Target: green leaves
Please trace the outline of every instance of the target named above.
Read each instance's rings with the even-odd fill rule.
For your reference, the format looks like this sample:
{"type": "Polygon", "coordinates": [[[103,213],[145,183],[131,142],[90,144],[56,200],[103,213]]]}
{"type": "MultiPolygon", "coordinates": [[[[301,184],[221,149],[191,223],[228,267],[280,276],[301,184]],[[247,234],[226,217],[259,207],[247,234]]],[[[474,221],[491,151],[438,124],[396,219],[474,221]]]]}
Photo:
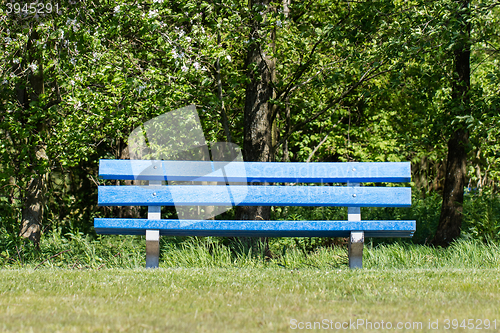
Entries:
{"type": "Polygon", "coordinates": [[[78,173],[91,175],[96,166],[86,163],[104,157],[120,158],[128,133],[139,124],[165,112],[192,103],[197,105],[208,142],[225,141],[221,112],[223,101],[233,139],[242,146],[247,70],[255,66],[247,61],[247,52],[258,41],[270,47],[261,51],[274,60],[276,71],[273,79],[277,160],[283,158],[285,141],[293,161],[305,161],[315,150],[312,160],[345,161],[421,160],[426,156],[435,166],[443,160],[446,135],[454,126],[468,126],[474,151],[482,156],[477,163],[493,177],[499,177],[492,170],[499,169],[496,138],[500,134],[498,90],[500,86],[499,49],[500,8],[491,1],[474,1],[470,8],[457,9],[457,2],[449,0],[431,2],[371,1],[345,3],[328,1],[292,2],[286,16],[280,1],[266,7],[255,3],[251,9],[244,1],[213,2],[197,0],[139,2],[115,1],[98,5],[87,3],[84,11],[79,5],[71,5],[59,15],[26,25],[10,21],[0,33],[0,98],[5,103],[0,103],[0,167],[2,174],[0,189],[12,175],[20,185],[29,175],[30,153],[37,144],[44,142],[49,160],[46,171],[68,174],[85,165],[78,173]],[[470,115],[460,114],[465,106],[452,104],[451,87],[453,51],[464,42],[471,44],[471,68],[470,115]],[[472,34],[465,40],[457,31],[463,24],[457,15],[464,15],[471,10],[472,34]],[[27,105],[17,103],[17,90],[27,86],[27,105]],[[43,70],[43,94],[32,78],[39,70],[43,70]],[[249,21],[254,16],[260,23],[252,36],[249,21]],[[221,94],[219,98],[216,62],[220,63],[221,94]],[[267,43],[275,33],[274,44],[267,43]]]}

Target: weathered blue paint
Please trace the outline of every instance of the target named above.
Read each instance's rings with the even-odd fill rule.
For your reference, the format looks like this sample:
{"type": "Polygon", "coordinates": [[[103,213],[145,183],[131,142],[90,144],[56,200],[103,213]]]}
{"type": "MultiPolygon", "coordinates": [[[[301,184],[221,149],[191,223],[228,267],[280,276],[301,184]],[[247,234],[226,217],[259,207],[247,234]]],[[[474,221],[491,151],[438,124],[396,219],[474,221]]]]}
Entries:
{"type": "Polygon", "coordinates": [[[364,187],[342,186],[267,186],[259,185],[251,186],[185,185],[175,185],[171,186],[98,186],[98,204],[106,206],[122,206],[131,205],[164,206],[183,205],[230,206],[234,205],[249,206],[336,206],[359,207],[411,207],[411,188],[399,187],[364,187]]]}
{"type": "Polygon", "coordinates": [[[136,219],[111,219],[95,218],[94,225],[97,233],[108,234],[144,235],[146,230],[160,230],[160,234],[166,236],[215,236],[238,237],[248,236],[267,237],[348,237],[351,231],[365,231],[365,237],[411,237],[416,229],[415,221],[250,221],[228,220],[170,220],[166,219],[160,220],[136,219]]]}
{"type": "Polygon", "coordinates": [[[410,162],[317,162],[313,163],[291,162],[221,162],[171,161],[137,160],[100,160],[99,174],[104,179],[186,181],[256,182],[328,183],[339,182],[409,182],[411,179],[410,162]]]}

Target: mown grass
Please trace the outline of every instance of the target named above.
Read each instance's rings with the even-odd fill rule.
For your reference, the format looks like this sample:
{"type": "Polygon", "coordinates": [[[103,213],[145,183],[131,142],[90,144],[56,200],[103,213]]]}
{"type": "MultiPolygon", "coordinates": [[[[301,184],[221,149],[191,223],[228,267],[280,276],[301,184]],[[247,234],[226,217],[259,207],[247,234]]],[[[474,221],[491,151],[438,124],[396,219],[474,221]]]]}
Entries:
{"type": "MultiPolygon", "coordinates": [[[[309,252],[299,247],[283,248],[271,258],[265,256],[262,249],[226,247],[218,239],[187,239],[179,243],[163,242],[160,270],[144,270],[144,240],[132,237],[104,237],[97,241],[77,234],[63,242],[59,238],[45,239],[37,255],[27,249],[14,253],[4,253],[0,279],[0,331],[11,332],[290,332],[297,325],[317,322],[320,326],[306,331],[335,331],[335,324],[370,322],[379,324],[390,322],[393,328],[375,330],[412,332],[445,331],[446,319],[458,319],[456,332],[472,330],[459,327],[463,319],[474,319],[475,329],[482,322],[482,331],[498,331],[500,327],[500,253],[498,245],[463,239],[446,249],[401,243],[388,244],[372,247],[368,243],[364,255],[364,270],[347,269],[347,256],[345,247],[322,247],[309,252]],[[394,330],[399,321],[410,329],[394,330]],[[438,330],[430,329],[429,324],[437,322],[438,330]],[[483,324],[489,319],[489,330],[483,324]]],[[[350,331],[375,331],[365,325],[349,326],[350,331]]]]}
{"type": "MultiPolygon", "coordinates": [[[[0,270],[0,329],[5,332],[239,332],[290,332],[295,325],[308,322],[329,323],[337,323],[367,321],[374,323],[391,322],[393,329],[380,331],[393,331],[399,321],[411,328],[403,331],[414,332],[430,331],[429,322],[438,322],[439,331],[444,331],[445,319],[473,319],[490,320],[490,330],[494,331],[492,321],[496,319],[499,328],[500,286],[500,269],[401,269],[335,270],[259,268],[161,268],[157,270],[133,269],[90,270],[42,269],[0,270]]],[[[374,331],[361,324],[356,331],[374,331]]]]}

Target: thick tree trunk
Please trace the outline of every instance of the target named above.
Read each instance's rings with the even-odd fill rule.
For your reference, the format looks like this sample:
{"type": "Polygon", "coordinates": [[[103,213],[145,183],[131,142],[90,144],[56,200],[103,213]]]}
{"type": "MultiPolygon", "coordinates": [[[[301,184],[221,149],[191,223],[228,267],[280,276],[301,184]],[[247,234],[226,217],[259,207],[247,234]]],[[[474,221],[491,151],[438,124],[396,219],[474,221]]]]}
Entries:
{"type": "Polygon", "coordinates": [[[45,190],[45,179],[41,176],[33,178],[29,181],[24,199],[24,205],[22,213],[20,236],[28,239],[38,246],[40,238],[43,218],[45,190]]]}
{"type": "MultiPolygon", "coordinates": [[[[435,237],[430,243],[439,246],[447,246],[459,237],[462,223],[463,203],[463,194],[466,181],[467,147],[469,140],[469,135],[467,129],[460,127],[454,131],[448,142],[448,156],[447,160],[445,181],[440,219],[435,237]]],[[[471,28],[470,21],[469,0],[460,1],[460,6],[457,17],[460,24],[460,39],[454,52],[454,75],[452,85],[452,94],[454,109],[459,110],[452,113],[454,116],[470,114],[470,99],[468,94],[470,89],[470,34],[471,28]]]]}
{"type": "Polygon", "coordinates": [[[455,132],[448,143],[448,158],[446,168],[446,173],[441,212],[438,228],[435,236],[431,243],[438,246],[448,246],[451,242],[459,237],[461,228],[462,221],[464,188],[466,184],[466,171],[467,153],[466,146],[468,142],[468,131],[461,129],[455,132]]]}
{"type": "MultiPolygon", "coordinates": [[[[264,45],[257,41],[263,32],[257,20],[254,20],[251,33],[250,40],[254,42],[250,45],[247,56],[247,71],[249,79],[246,89],[246,96],[244,114],[244,136],[243,153],[245,161],[274,161],[274,156],[272,146],[272,106],[269,102],[273,95],[273,90],[272,83],[275,73],[275,61],[270,53],[274,47],[274,34],[267,35],[268,43],[264,45]]],[[[238,207],[237,214],[239,219],[248,220],[270,220],[270,207],[253,207],[238,207]]],[[[260,5],[269,6],[269,0],[260,3],[260,5]]],[[[250,9],[253,5],[250,1],[250,9]]]]}
{"type": "MultiPolygon", "coordinates": [[[[24,205],[22,212],[20,231],[19,235],[24,238],[28,239],[38,246],[42,229],[44,206],[46,191],[47,174],[42,171],[44,167],[40,167],[48,158],[45,152],[46,145],[42,141],[38,142],[29,142],[29,138],[25,144],[32,149],[30,156],[30,166],[26,175],[30,178],[25,189],[24,200],[24,205]]],[[[19,104],[23,106],[23,126],[27,123],[29,118],[32,116],[31,111],[30,102],[38,101],[40,95],[44,93],[44,78],[43,65],[33,46],[39,38],[38,33],[34,30],[31,34],[27,46],[28,55],[27,60],[31,63],[35,62],[39,64],[36,73],[28,72],[28,81],[32,89],[32,93],[28,93],[27,87],[18,87],[17,92],[18,100],[19,104]]],[[[46,122],[40,121],[36,127],[37,134],[41,134],[46,131],[46,122]]]]}

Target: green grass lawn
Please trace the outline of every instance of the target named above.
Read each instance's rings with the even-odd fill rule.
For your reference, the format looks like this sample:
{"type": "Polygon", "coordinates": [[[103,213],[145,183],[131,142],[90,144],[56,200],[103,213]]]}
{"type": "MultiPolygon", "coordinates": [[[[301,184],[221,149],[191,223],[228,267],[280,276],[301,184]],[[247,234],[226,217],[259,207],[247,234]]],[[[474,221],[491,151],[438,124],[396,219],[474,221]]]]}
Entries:
{"type": "MultiPolygon", "coordinates": [[[[489,322],[491,332],[500,330],[500,269],[457,269],[337,270],[249,268],[162,268],[157,270],[133,269],[87,270],[83,271],[52,269],[0,270],[0,330],[7,332],[250,332],[296,332],[301,325],[318,322],[316,331],[336,331],[335,325],[349,325],[350,331],[371,331],[365,322],[384,328],[391,323],[392,329],[380,329],[376,331],[430,332],[429,321],[438,323],[439,331],[445,331],[446,319],[453,320],[474,319],[475,328],[483,320],[481,327],[485,330],[486,318],[489,322]],[[414,328],[395,331],[398,323],[414,328]]],[[[471,331],[458,327],[457,331],[471,331]]]]}
{"type": "MultiPolygon", "coordinates": [[[[66,245],[52,248],[52,254],[44,251],[37,260],[19,255],[19,260],[6,259],[0,271],[0,331],[5,332],[274,332],[315,331],[445,332],[500,331],[500,253],[498,245],[464,241],[446,249],[437,249],[424,246],[397,244],[366,248],[364,255],[365,270],[348,270],[344,248],[324,248],[307,254],[293,248],[274,258],[263,259],[260,255],[236,254],[212,243],[193,243],[163,252],[160,269],[152,270],[136,268],[143,265],[143,252],[127,253],[114,242],[115,254],[104,257],[106,250],[86,243],[80,252],[61,252],[66,245]]],[[[80,245],[72,242],[75,249],[80,245]]]]}

